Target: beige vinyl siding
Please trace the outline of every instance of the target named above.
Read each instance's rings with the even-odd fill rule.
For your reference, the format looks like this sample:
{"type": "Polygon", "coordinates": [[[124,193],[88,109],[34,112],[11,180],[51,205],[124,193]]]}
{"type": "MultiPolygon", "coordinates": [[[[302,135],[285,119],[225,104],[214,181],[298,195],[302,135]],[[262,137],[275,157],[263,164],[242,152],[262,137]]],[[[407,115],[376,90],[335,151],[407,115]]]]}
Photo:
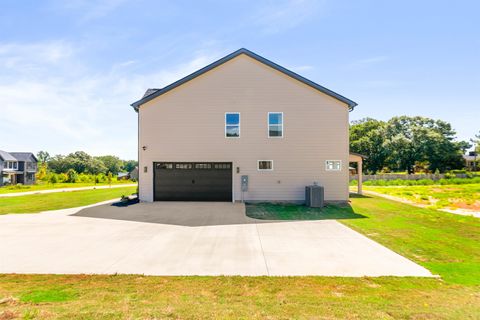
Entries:
{"type": "Polygon", "coordinates": [[[233,162],[234,199],[240,200],[240,175],[249,175],[249,191],[245,193],[245,200],[304,200],[304,186],[316,182],[325,186],[327,200],[348,200],[348,109],[347,105],[275,70],[245,55],[241,55],[220,66],[142,105],[139,111],[139,124],[140,198],[145,201],[153,201],[153,161],[210,161],[233,162]],[[241,116],[241,137],[234,139],[225,138],[225,112],[239,112],[241,116]],[[284,112],[284,138],[268,138],[268,112],[284,112]],[[341,172],[326,172],[324,160],[342,160],[341,172]],[[274,160],[274,171],[257,171],[257,160],[274,160]],[[143,166],[148,166],[148,173],[143,172],[143,166]],[[236,173],[235,167],[240,167],[240,174],[236,173]],[[142,150],[142,146],[147,146],[147,150],[142,150]]]}

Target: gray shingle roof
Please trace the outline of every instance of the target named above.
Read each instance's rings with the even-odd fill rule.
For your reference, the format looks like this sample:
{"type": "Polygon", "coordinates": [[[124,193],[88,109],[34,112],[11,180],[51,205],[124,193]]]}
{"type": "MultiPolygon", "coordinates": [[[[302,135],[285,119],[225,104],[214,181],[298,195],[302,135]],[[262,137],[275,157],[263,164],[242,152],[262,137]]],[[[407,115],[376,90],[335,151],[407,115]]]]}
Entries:
{"type": "Polygon", "coordinates": [[[11,155],[18,161],[31,161],[32,159],[33,158],[37,163],[37,160],[33,153],[29,152],[10,152],[11,155]]]}
{"type": "Polygon", "coordinates": [[[159,90],[161,89],[153,88],[149,88],[145,93],[142,98],[143,99],[148,96],[154,93],[159,90]]]}
{"type": "Polygon", "coordinates": [[[0,150],[0,158],[4,161],[16,161],[18,160],[9,153],[5,151],[0,150]]]}
{"type": "Polygon", "coordinates": [[[224,63],[242,54],[244,54],[254,59],[303,83],[338,100],[347,104],[351,111],[357,104],[357,103],[341,95],[318,84],[301,76],[296,73],[285,68],[244,48],[242,48],[222,58],[171,84],[161,89],[148,89],[141,99],[131,104],[135,111],[138,111],[139,107],[143,104],[175,88],[199,76],[224,63]]]}

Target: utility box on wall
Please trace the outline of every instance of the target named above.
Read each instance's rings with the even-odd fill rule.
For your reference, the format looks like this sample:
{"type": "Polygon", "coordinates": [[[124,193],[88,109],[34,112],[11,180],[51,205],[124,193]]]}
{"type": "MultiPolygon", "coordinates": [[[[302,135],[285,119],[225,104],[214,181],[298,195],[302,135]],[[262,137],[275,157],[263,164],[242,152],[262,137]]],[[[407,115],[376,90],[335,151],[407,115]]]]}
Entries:
{"type": "Polygon", "coordinates": [[[243,192],[247,192],[248,190],[248,175],[242,175],[241,178],[241,191],[243,192]]]}
{"type": "Polygon", "coordinates": [[[305,191],[305,202],[306,206],[311,207],[320,208],[324,206],[324,186],[312,185],[310,186],[306,186],[305,191]]]}

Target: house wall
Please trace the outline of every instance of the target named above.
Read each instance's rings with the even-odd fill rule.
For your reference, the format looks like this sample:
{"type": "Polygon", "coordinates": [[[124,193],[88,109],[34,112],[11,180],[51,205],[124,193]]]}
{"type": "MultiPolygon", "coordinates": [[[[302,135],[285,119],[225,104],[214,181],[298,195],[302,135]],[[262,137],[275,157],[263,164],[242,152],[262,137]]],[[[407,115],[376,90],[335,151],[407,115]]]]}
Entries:
{"type": "Polygon", "coordinates": [[[348,143],[348,109],[347,105],[245,55],[241,55],[139,107],[139,192],[141,201],[153,201],[153,161],[210,161],[233,162],[234,200],[241,200],[240,175],[249,175],[249,191],[244,194],[244,200],[289,201],[304,201],[304,186],[317,182],[325,187],[326,201],[348,201],[349,150],[348,143]],[[241,112],[241,138],[224,138],[225,112],[241,112]],[[268,138],[267,112],[284,112],[284,138],[268,138]],[[267,172],[257,171],[257,160],[273,160],[274,170],[267,172]],[[342,171],[325,171],[325,160],[342,160],[342,171]],[[238,175],[235,170],[236,166],[241,169],[238,175]],[[145,174],[144,167],[148,168],[145,174]]]}

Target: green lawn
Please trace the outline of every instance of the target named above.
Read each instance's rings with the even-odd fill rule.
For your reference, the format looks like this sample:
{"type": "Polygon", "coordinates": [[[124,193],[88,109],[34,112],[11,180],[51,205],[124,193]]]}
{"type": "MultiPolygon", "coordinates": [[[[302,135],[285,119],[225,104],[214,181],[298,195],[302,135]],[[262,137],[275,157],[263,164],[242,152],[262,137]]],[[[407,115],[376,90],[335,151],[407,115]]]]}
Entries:
{"type": "Polygon", "coordinates": [[[419,186],[365,186],[363,189],[401,198],[434,208],[465,209],[476,211],[480,211],[480,184],[466,184],[462,185],[441,185],[419,186]]]}
{"type": "Polygon", "coordinates": [[[353,197],[351,207],[330,206],[322,211],[299,206],[265,205],[248,206],[249,215],[265,218],[294,219],[329,218],[334,218],[403,255],[430,269],[433,273],[441,275],[441,279],[430,278],[392,277],[367,278],[317,277],[151,277],[136,275],[0,275],[0,300],[5,299],[0,305],[0,319],[9,319],[13,317],[33,318],[88,319],[146,319],[163,318],[186,319],[227,319],[231,318],[258,319],[479,319],[480,312],[480,220],[411,206],[376,197],[353,197]]]}
{"type": "MultiPolygon", "coordinates": [[[[108,186],[108,183],[97,183],[96,185],[93,183],[83,183],[79,182],[75,183],[58,183],[54,184],[48,183],[42,183],[37,184],[33,185],[26,185],[4,186],[0,187],[0,194],[35,191],[55,189],[72,188],[96,186],[108,186]]],[[[112,182],[112,185],[132,184],[137,183],[129,180],[122,180],[118,181],[112,182]]]]}
{"type": "Polygon", "coordinates": [[[0,198],[0,214],[17,213],[32,213],[44,211],[76,207],[87,205],[111,199],[119,198],[123,195],[129,195],[136,192],[136,187],[120,187],[122,188],[102,189],[63,192],[44,194],[39,194],[2,198],[0,198]]]}

